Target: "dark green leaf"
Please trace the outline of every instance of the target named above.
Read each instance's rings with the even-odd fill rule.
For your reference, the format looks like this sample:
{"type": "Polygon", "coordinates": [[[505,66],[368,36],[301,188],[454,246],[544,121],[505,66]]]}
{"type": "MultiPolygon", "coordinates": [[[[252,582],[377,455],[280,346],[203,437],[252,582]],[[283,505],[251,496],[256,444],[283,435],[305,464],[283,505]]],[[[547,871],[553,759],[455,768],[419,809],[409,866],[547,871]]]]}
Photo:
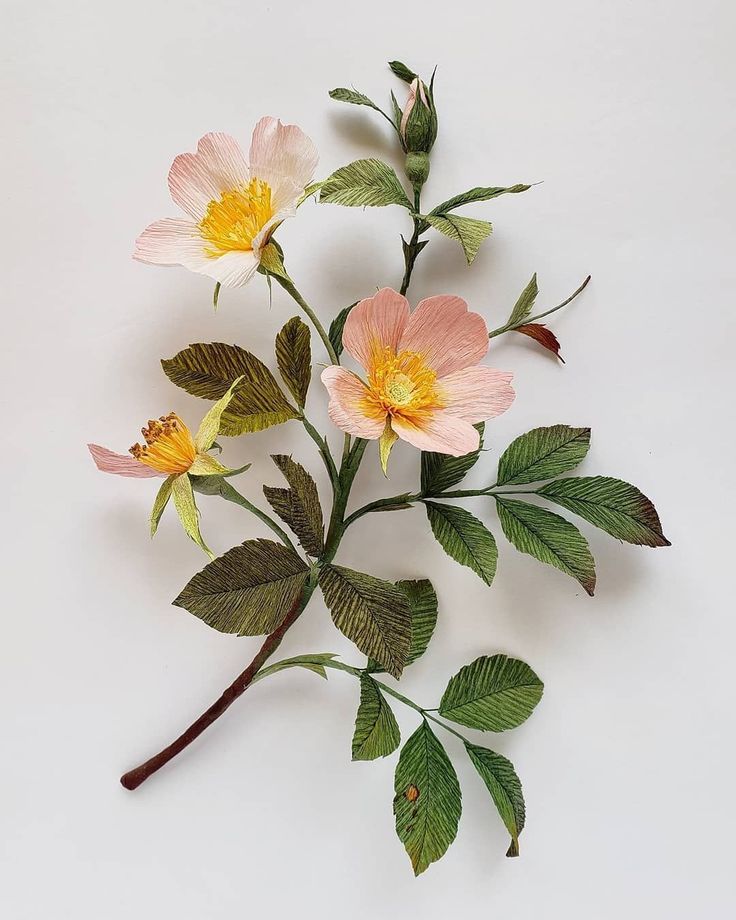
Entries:
{"type": "Polygon", "coordinates": [[[559,569],[577,580],[591,597],[594,593],[596,580],[595,565],[586,540],[575,526],[560,516],[532,504],[495,496],[500,520],[505,536],[517,549],[559,569]]]}
{"type": "Polygon", "coordinates": [[[277,335],[275,344],[276,356],[279,370],[284,381],[300,407],[304,407],[311,377],[311,348],[310,341],[311,337],[309,329],[299,317],[295,316],[286,323],[277,335]]]}
{"type": "Polygon", "coordinates": [[[564,425],[536,428],[522,435],[513,441],[502,455],[499,462],[497,485],[524,484],[549,479],[575,467],[585,458],[590,446],[590,428],[575,428],[564,425]]]}
{"type": "Polygon", "coordinates": [[[593,477],[577,477],[557,480],[546,485],[539,490],[539,494],[564,507],[615,537],[629,543],[653,547],[670,546],[669,542],[663,533],[659,517],[653,503],[634,486],[618,479],[597,476],[593,477]]]}
{"type": "Polygon", "coordinates": [[[223,397],[237,377],[245,378],[237,388],[231,401],[221,418],[220,431],[224,435],[235,436],[264,429],[296,417],[296,413],[286,399],[272,374],[258,358],[238,346],[220,343],[192,344],[170,359],[161,361],[164,371],[171,381],[192,395],[211,400],[223,397]]]}
{"type": "Polygon", "coordinates": [[[411,638],[411,614],[406,594],[399,588],[389,582],[340,566],[328,565],[321,569],[319,583],[335,624],[364,654],[376,660],[394,677],[399,678],[404,667],[409,653],[411,638]]]}
{"type": "Polygon", "coordinates": [[[400,742],[400,731],[393,713],[375,681],[365,673],[360,676],[360,701],[356,717],[354,734],[352,741],[352,760],[371,760],[386,756],[396,750],[400,742]]]}
{"type": "Polygon", "coordinates": [[[429,224],[449,238],[460,242],[469,266],[474,260],[482,243],[492,233],[492,226],[490,222],[445,213],[428,215],[424,218],[429,224]]]}
{"type": "Polygon", "coordinates": [[[507,322],[507,326],[513,326],[522,323],[530,314],[533,308],[538,292],[537,276],[535,272],[531,279],[520,295],[512,310],[507,322]]]}
{"type": "Polygon", "coordinates": [[[482,656],[462,668],[450,680],[441,700],[439,710],[441,715],[463,725],[480,730],[503,731],[517,727],[528,718],[541,698],[543,691],[543,683],[529,666],[522,661],[499,654],[490,657],[482,656]]]}
{"type": "Polygon", "coordinates": [[[471,203],[490,200],[505,194],[516,194],[530,189],[531,185],[517,184],[510,187],[477,187],[455,196],[441,203],[430,212],[433,215],[443,214],[455,208],[471,203]]]}
{"type": "Polygon", "coordinates": [[[480,521],[469,512],[463,508],[442,503],[425,502],[428,517],[434,535],[445,551],[460,564],[469,567],[489,586],[492,582],[496,572],[497,556],[497,547],[494,537],[480,521]]]}
{"type": "Polygon", "coordinates": [[[209,625],[221,632],[242,635],[257,635],[270,632],[282,622],[299,597],[308,575],[308,570],[302,559],[291,550],[273,541],[260,539],[247,541],[233,548],[210,563],[192,578],[173,603],[188,610],[209,625]]]}
{"type": "Polygon", "coordinates": [[[355,302],[340,311],[330,325],[328,336],[338,358],[341,356],[344,348],[342,338],[345,323],[350,312],[357,303],[355,302]]]}
{"type": "Polygon", "coordinates": [[[407,83],[411,83],[416,78],[417,74],[410,70],[406,65],[399,61],[389,61],[389,66],[393,73],[402,80],[407,83]]]}
{"type": "Polygon", "coordinates": [[[324,183],[320,191],[320,202],[340,204],[346,206],[382,206],[397,204],[411,209],[412,207],[394,170],[384,162],[377,159],[361,159],[353,162],[335,171],[324,183]]]}
{"type": "Polygon", "coordinates": [[[491,795],[501,818],[512,838],[507,856],[519,856],[518,838],[525,825],[525,806],[521,783],[510,761],[501,755],[465,741],[465,746],[472,763],[483,780],[491,795]]]}
{"type": "Polygon", "coordinates": [[[421,451],[421,490],[423,495],[435,496],[459,483],[478,460],[483,446],[484,423],[480,423],[474,426],[479,431],[480,439],[478,449],[462,456],[456,457],[445,454],[421,451]]]}
{"type": "MultiPolygon", "coordinates": [[[[426,579],[419,580],[407,580],[396,582],[397,586],[405,593],[409,602],[412,623],[411,642],[406,665],[413,663],[425,652],[433,633],[436,623],[438,611],[438,603],[436,594],[430,581],[426,579]]],[[[383,669],[374,659],[369,659],[367,669],[373,673],[383,669]]]]}
{"type": "Polygon", "coordinates": [[[264,494],[269,503],[278,516],[285,522],[298,537],[305,551],[312,556],[319,556],[323,552],[324,546],[323,538],[324,528],[322,512],[316,485],[309,473],[289,456],[281,455],[272,455],[273,461],[283,474],[289,484],[289,489],[263,486],[264,494]]]}
{"type": "Polygon", "coordinates": [[[441,858],[456,837],[462,807],[460,786],[454,769],[443,747],[425,720],[406,742],[401,751],[395,774],[394,811],[397,835],[404,845],[416,876],[426,870],[431,863],[441,858]]]}

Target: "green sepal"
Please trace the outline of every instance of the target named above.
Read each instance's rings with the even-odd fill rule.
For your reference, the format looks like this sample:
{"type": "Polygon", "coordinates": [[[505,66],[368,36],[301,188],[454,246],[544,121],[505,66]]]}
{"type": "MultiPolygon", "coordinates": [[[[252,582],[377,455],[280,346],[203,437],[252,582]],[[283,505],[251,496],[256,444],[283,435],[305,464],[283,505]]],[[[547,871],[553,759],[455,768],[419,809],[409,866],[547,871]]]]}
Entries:
{"type": "Polygon", "coordinates": [[[206,544],[203,539],[199,527],[199,514],[196,504],[189,475],[185,473],[174,477],[172,484],[172,492],[175,508],[186,533],[210,558],[214,559],[215,555],[206,544]]]}
{"type": "Polygon", "coordinates": [[[178,477],[176,473],[166,478],[162,484],[156,496],[150,516],[150,532],[152,539],[156,532],[163,512],[171,497],[174,480],[178,477]]]}

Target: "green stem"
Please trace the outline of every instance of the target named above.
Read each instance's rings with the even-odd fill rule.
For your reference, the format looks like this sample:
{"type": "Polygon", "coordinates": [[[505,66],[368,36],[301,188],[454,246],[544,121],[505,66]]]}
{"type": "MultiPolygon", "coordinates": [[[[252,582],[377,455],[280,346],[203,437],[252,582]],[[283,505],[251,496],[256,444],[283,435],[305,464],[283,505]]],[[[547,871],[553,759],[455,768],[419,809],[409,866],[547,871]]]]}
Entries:
{"type": "MultiPolygon", "coordinates": [[[[414,227],[412,236],[409,243],[404,252],[405,262],[405,270],[400,289],[400,294],[405,295],[409,287],[415,263],[417,258],[422,247],[418,247],[419,237],[423,229],[422,222],[418,216],[413,216],[413,223],[414,227]]],[[[421,211],[420,201],[421,195],[420,189],[415,187],[414,192],[414,208],[418,215],[421,211]]]]}
{"type": "Polygon", "coordinates": [[[302,413],[301,420],[308,434],[318,447],[324,462],[334,489],[337,485],[338,479],[338,472],[327,441],[312,424],[306,416],[302,413]]]}
{"type": "Polygon", "coordinates": [[[337,356],[327,333],[314,311],[304,299],[290,278],[286,278],[280,275],[274,274],[272,276],[295,301],[300,307],[310,320],[318,333],[324,344],[332,364],[339,364],[339,360],[337,356]]]}
{"type": "Polygon", "coordinates": [[[420,500],[422,496],[420,493],[406,493],[379,499],[369,503],[359,508],[347,517],[344,524],[345,529],[361,517],[368,513],[381,510],[392,505],[401,505],[405,503],[413,503],[420,500]]]}
{"type": "Polygon", "coordinates": [[[507,324],[494,330],[489,333],[489,339],[516,329],[523,325],[533,323],[563,308],[573,301],[587,286],[591,279],[589,274],[581,285],[566,299],[561,303],[554,307],[543,312],[527,318],[519,322],[512,325],[507,324]]]}
{"type": "Polygon", "coordinates": [[[225,499],[239,505],[247,510],[259,519],[276,534],[285,545],[296,552],[296,548],[287,533],[276,521],[234,489],[227,481],[223,480],[219,488],[219,494],[225,499]]]}

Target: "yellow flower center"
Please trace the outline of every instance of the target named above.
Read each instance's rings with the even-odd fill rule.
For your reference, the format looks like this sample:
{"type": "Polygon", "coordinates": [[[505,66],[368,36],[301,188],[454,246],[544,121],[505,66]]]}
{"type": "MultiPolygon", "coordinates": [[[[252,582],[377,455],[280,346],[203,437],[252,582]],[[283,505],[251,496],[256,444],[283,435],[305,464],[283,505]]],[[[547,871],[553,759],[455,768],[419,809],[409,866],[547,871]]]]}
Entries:
{"type": "Polygon", "coordinates": [[[418,353],[404,350],[397,355],[391,348],[385,348],[376,354],[368,374],[368,385],[370,393],[365,397],[369,412],[400,416],[411,420],[442,407],[444,403],[437,382],[437,375],[426,363],[424,357],[418,353]]]}
{"type": "Polygon", "coordinates": [[[230,251],[248,251],[253,249],[253,240],[273,215],[270,185],[258,179],[252,179],[247,186],[222,193],[219,199],[210,201],[205,215],[199,224],[200,233],[207,244],[205,251],[209,257],[219,257],[230,251]]]}
{"type": "Polygon", "coordinates": [[[130,448],[130,452],[136,460],[158,471],[169,475],[186,473],[196,458],[196,450],[192,436],[188,428],[178,416],[173,412],[156,420],[149,420],[148,426],[141,429],[146,445],[136,443],[130,448]]]}

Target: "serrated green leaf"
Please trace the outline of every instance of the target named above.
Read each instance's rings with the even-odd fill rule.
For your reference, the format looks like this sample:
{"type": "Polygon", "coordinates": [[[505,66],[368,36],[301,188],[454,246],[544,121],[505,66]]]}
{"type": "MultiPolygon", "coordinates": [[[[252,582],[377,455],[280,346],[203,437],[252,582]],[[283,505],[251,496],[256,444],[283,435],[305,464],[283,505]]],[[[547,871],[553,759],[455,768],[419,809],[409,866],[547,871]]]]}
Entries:
{"type": "Polygon", "coordinates": [[[272,455],[272,459],[289,483],[289,489],[264,486],[263,490],[266,498],[277,515],[289,526],[299,539],[305,551],[312,556],[320,556],[324,549],[323,535],[324,531],[323,516],[316,484],[308,472],[298,463],[287,455],[272,455]]]}
{"type": "Polygon", "coordinates": [[[325,664],[332,661],[338,656],[334,653],[314,653],[306,655],[297,656],[274,663],[261,669],[252,681],[254,683],[272,674],[288,669],[298,667],[311,671],[326,680],[327,676],[325,664]]]}
{"type": "Polygon", "coordinates": [[[573,524],[556,514],[529,503],[495,496],[499,518],[505,536],[520,552],[528,554],[543,562],[553,566],[576,579],[591,597],[594,593],[596,579],[595,564],[586,539],[573,524]]]}
{"type": "Polygon", "coordinates": [[[449,681],[440,703],[439,711],[441,715],[458,723],[475,729],[499,732],[517,727],[527,719],[541,698],[544,684],[525,662],[499,654],[492,656],[482,656],[462,668],[449,681]]]}
{"type": "Polygon", "coordinates": [[[507,322],[507,326],[513,326],[522,323],[530,314],[532,310],[538,294],[537,274],[535,272],[519,297],[511,312],[507,322]]]}
{"type": "Polygon", "coordinates": [[[311,336],[309,328],[299,317],[294,316],[284,325],[276,337],[275,348],[278,367],[284,381],[300,407],[304,407],[311,377],[311,336]]]}
{"type": "Polygon", "coordinates": [[[364,94],[349,88],[340,87],[329,91],[330,98],[339,101],[350,104],[367,106],[383,114],[379,106],[364,94]]]}
{"type": "Polygon", "coordinates": [[[542,427],[531,430],[515,439],[501,456],[498,468],[497,485],[525,484],[553,478],[566,471],[574,468],[585,458],[590,446],[590,428],[576,428],[565,425],[556,425],[548,427],[542,427]]]}
{"type": "Polygon", "coordinates": [[[264,429],[297,417],[297,413],[289,403],[268,368],[256,357],[238,346],[221,343],[198,343],[189,346],[170,359],[161,361],[163,370],[171,381],[192,395],[215,401],[224,396],[237,377],[244,378],[236,389],[231,402],[220,419],[220,432],[227,436],[235,436],[264,429]]]}
{"type": "Polygon", "coordinates": [[[150,533],[152,538],[155,534],[162,515],[165,508],[168,503],[172,493],[174,479],[178,474],[174,474],[167,477],[162,484],[156,496],[150,517],[150,533]]]}
{"type": "Polygon", "coordinates": [[[486,584],[490,585],[495,575],[497,562],[497,548],[495,539],[485,525],[464,508],[426,501],[425,505],[429,521],[434,535],[445,551],[459,563],[472,569],[486,584]]]}
{"type": "Polygon", "coordinates": [[[412,734],[402,748],[395,773],[395,795],[393,804],[397,834],[409,855],[415,875],[421,874],[433,862],[441,858],[456,837],[462,806],[460,786],[454,769],[443,747],[424,720],[422,725],[412,734]]]}
{"type": "Polygon", "coordinates": [[[392,204],[398,204],[411,210],[412,206],[400,181],[394,170],[384,162],[377,159],[361,159],[353,162],[335,171],[324,183],[320,191],[320,202],[340,204],[346,206],[386,206],[392,204]]]}
{"type": "Polygon", "coordinates": [[[357,301],[341,310],[334,319],[330,325],[328,335],[329,339],[338,358],[340,357],[344,349],[342,338],[345,323],[350,312],[357,303],[357,301]]]}
{"type": "Polygon", "coordinates": [[[468,265],[472,264],[479,250],[482,243],[492,232],[492,226],[490,222],[445,213],[427,215],[424,219],[433,227],[449,238],[461,243],[468,265]]]}
{"type": "Polygon", "coordinates": [[[421,451],[421,489],[422,495],[435,496],[461,482],[467,473],[476,464],[483,446],[484,422],[474,426],[479,433],[480,439],[478,449],[462,456],[456,457],[445,454],[421,451]]]}
{"type": "Polygon", "coordinates": [[[402,80],[407,83],[411,83],[416,78],[417,74],[400,61],[389,61],[389,66],[393,73],[402,80]]]}
{"type": "Polygon", "coordinates": [[[443,214],[455,208],[471,203],[491,200],[502,195],[520,193],[530,189],[531,185],[517,184],[510,187],[476,187],[453,197],[443,202],[431,210],[430,214],[435,215],[443,214]]]}
{"type": "MultiPolygon", "coordinates": [[[[407,666],[417,660],[426,650],[430,641],[435,628],[438,612],[438,602],[436,594],[430,581],[426,579],[400,581],[395,584],[406,594],[410,608],[412,626],[410,647],[406,662],[407,666]]],[[[369,659],[367,669],[374,673],[383,669],[375,660],[369,659]]]]}
{"type": "Polygon", "coordinates": [[[299,598],[308,576],[307,566],[297,554],[281,544],[265,539],[247,541],[233,548],[210,563],[192,578],[173,603],[186,609],[220,632],[241,635],[258,635],[273,631],[283,620],[299,598]]]}
{"type": "Polygon", "coordinates": [[[658,547],[671,545],[663,533],[659,517],[653,503],[635,486],[615,478],[595,476],[591,477],[575,477],[557,480],[546,485],[538,490],[538,494],[568,509],[618,539],[632,544],[658,547]]]}
{"type": "Polygon", "coordinates": [[[375,681],[367,673],[360,676],[360,701],[356,717],[354,733],[352,741],[352,760],[371,760],[386,756],[396,750],[400,742],[400,732],[394,714],[375,681]]]}
{"type": "Polygon", "coordinates": [[[388,672],[398,679],[405,665],[409,653],[411,638],[411,614],[406,594],[399,588],[389,582],[340,566],[328,565],[320,571],[319,583],[336,627],[366,655],[377,660],[388,672]]]}
{"type": "Polygon", "coordinates": [[[490,750],[465,741],[465,746],[471,761],[491,794],[499,814],[511,837],[511,844],[506,856],[519,856],[519,836],[525,825],[525,805],[521,783],[511,762],[506,758],[490,750]]]}

